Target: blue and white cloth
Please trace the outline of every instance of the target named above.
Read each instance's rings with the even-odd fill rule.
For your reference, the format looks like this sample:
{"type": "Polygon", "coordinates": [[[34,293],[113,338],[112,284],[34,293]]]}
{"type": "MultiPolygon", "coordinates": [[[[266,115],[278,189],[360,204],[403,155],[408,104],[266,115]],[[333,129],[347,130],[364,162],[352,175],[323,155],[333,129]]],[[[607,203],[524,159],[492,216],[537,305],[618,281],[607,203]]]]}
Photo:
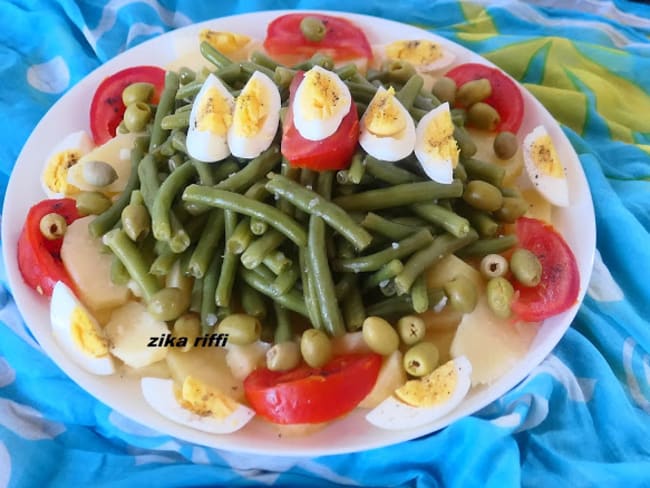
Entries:
{"type": "Polygon", "coordinates": [[[526,85],[560,121],[579,155],[595,198],[598,252],[588,293],[570,329],[550,356],[513,390],[477,414],[461,420],[437,433],[395,446],[359,453],[310,459],[235,454],[183,442],[134,423],[91,397],[70,380],[43,352],[24,325],[6,285],[0,291],[0,487],[256,486],[309,487],[354,486],[475,486],[498,487],[524,486],[619,487],[650,486],[650,217],[650,6],[622,0],[539,0],[524,3],[516,0],[472,1],[375,1],[247,0],[224,2],[181,0],[111,0],[107,2],[60,0],[4,0],[0,5],[0,120],[5,122],[0,150],[0,195],[4,196],[11,168],[29,134],[51,105],[95,67],[138,43],[178,27],[216,17],[259,10],[288,8],[345,10],[398,20],[430,29],[490,58],[526,85]],[[611,83],[613,75],[629,84],[630,91],[611,83]],[[572,86],[556,84],[564,75],[572,86]],[[524,67],[518,66],[522,56],[530,56],[524,67]]]}

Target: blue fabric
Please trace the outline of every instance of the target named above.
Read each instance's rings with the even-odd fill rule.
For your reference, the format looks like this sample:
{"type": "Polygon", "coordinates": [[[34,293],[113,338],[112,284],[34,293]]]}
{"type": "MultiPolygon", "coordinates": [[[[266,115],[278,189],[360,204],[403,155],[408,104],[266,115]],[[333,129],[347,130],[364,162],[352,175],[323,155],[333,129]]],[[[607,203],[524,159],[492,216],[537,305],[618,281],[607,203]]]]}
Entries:
{"type": "MultiPolygon", "coordinates": [[[[542,38],[572,40],[583,55],[650,93],[649,55],[650,7],[639,2],[593,0],[477,3],[469,5],[449,0],[430,2],[376,0],[372,2],[350,0],[344,9],[420,25],[484,54],[530,87],[559,119],[579,154],[595,200],[598,251],[589,291],[570,330],[550,356],[517,387],[475,415],[459,421],[437,433],[398,445],[366,452],[312,459],[241,455],[190,444],[160,434],[127,419],[91,397],[73,382],[44,354],[23,323],[7,289],[0,296],[0,487],[139,486],[421,486],[573,486],[650,486],[650,287],[646,286],[650,270],[650,132],[643,123],[649,112],[610,113],[603,108],[601,96],[574,77],[576,93],[584,97],[587,116],[580,124],[540,89],[548,60],[542,50],[521,70],[501,49],[542,38]]],[[[89,1],[10,0],[0,4],[0,120],[6,121],[0,151],[0,193],[4,196],[11,168],[30,132],[52,104],[94,68],[128,48],[171,29],[210,18],[265,9],[297,8],[342,9],[340,1],[248,0],[221,2],[180,0],[112,1],[104,5],[89,1]]]]}

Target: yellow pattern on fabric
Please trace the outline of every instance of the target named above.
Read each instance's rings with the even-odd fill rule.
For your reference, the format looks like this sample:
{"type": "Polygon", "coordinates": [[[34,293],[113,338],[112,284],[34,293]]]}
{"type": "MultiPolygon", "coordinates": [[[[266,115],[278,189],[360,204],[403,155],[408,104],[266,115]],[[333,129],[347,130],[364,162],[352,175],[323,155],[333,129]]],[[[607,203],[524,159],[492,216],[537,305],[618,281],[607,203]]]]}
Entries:
{"type": "Polygon", "coordinates": [[[458,34],[459,39],[477,41],[484,40],[498,35],[498,31],[492,18],[485,8],[481,5],[468,2],[461,2],[460,7],[468,23],[457,26],[458,34]]]}

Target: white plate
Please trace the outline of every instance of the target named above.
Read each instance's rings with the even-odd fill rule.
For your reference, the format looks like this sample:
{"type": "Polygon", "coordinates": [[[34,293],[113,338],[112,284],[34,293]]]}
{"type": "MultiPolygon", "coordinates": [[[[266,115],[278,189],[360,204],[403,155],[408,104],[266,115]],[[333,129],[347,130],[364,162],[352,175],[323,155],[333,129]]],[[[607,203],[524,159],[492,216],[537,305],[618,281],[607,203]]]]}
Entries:
{"type": "MultiPolygon", "coordinates": [[[[38,124],[21,152],[10,179],[2,216],[2,231],[3,253],[8,276],[17,305],[33,334],[52,359],[76,382],[91,394],[119,412],[147,426],[188,441],[228,450],[280,455],[313,456],[359,451],[397,443],[433,432],[464,416],[472,414],[499,397],[517,384],[552,351],[570,325],[579,305],[543,323],[528,353],[512,370],[493,385],[473,391],[457,409],[447,416],[429,425],[406,431],[385,431],[371,426],[364,418],[366,411],[359,409],[316,434],[302,438],[280,438],[268,424],[255,420],[239,432],[224,436],[206,434],[176,424],[155,413],[145,402],[136,379],[94,376],[81,369],[68,358],[54,342],[50,329],[47,301],[25,286],[18,269],[16,255],[16,243],[26,215],[31,205],[44,198],[38,176],[48,152],[64,136],[76,130],[88,128],[87,113],[93,91],[103,78],[122,68],[142,64],[166,65],[175,59],[179,51],[196,42],[199,30],[206,28],[243,33],[262,40],[268,22],[284,12],[272,11],[226,17],[189,26],[148,41],[116,57],[90,74],[58,101],[38,124]]],[[[560,230],[577,257],[581,280],[580,302],[583,298],[590,276],[595,246],[595,222],[590,192],[577,156],[558,125],[547,111],[524,89],[525,117],[521,131],[524,135],[541,122],[547,127],[556,144],[561,160],[567,165],[572,204],[569,208],[556,210],[553,216],[554,225],[560,230]]],[[[363,29],[372,44],[401,39],[430,38],[442,44],[455,53],[459,60],[491,64],[479,56],[456,44],[414,27],[374,17],[337,13],[349,18],[363,29]]]]}

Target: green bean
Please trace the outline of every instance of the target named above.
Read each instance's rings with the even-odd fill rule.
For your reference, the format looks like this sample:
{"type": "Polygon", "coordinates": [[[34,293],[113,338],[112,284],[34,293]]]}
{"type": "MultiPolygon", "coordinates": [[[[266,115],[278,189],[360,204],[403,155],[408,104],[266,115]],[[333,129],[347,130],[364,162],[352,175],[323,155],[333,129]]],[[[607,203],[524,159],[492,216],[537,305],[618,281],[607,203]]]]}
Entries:
{"type": "Polygon", "coordinates": [[[278,87],[285,89],[289,87],[297,71],[286,67],[279,66],[274,69],[274,75],[272,78],[278,87]]]}
{"type": "Polygon", "coordinates": [[[411,288],[410,295],[411,293],[411,299],[414,311],[418,313],[422,313],[429,309],[429,301],[427,289],[426,275],[427,274],[423,272],[414,282],[411,288]]]}
{"type": "Polygon", "coordinates": [[[463,200],[468,204],[476,209],[491,212],[497,210],[502,206],[503,200],[501,192],[496,186],[481,180],[473,180],[467,184],[463,193],[463,200]]]}
{"type": "Polygon", "coordinates": [[[297,282],[300,275],[300,271],[298,266],[291,265],[277,275],[272,284],[272,291],[275,296],[285,294],[293,288],[297,282]]]}
{"type": "Polygon", "coordinates": [[[273,303],[276,319],[276,327],[274,337],[274,343],[276,344],[291,341],[293,336],[291,316],[289,310],[280,305],[274,301],[273,303]]]}
{"type": "Polygon", "coordinates": [[[390,162],[381,161],[371,156],[367,156],[364,161],[365,168],[368,174],[372,175],[374,177],[392,185],[411,183],[422,181],[422,178],[415,174],[407,170],[401,168],[390,162]]]}
{"type": "Polygon", "coordinates": [[[357,74],[358,74],[358,68],[356,64],[352,62],[350,62],[335,68],[334,71],[342,80],[346,80],[357,74]]]}
{"type": "Polygon", "coordinates": [[[416,227],[407,225],[387,219],[373,212],[368,212],[361,222],[362,227],[393,240],[400,240],[414,233],[419,229],[416,227]]]}
{"type": "Polygon", "coordinates": [[[180,83],[184,85],[191,82],[195,80],[196,76],[196,75],[195,71],[188,67],[184,66],[179,69],[179,79],[180,83]]]}
{"type": "Polygon", "coordinates": [[[422,229],[416,233],[392,244],[384,250],[368,255],[350,258],[339,258],[333,261],[333,266],[336,271],[363,272],[368,271],[376,271],[391,260],[400,259],[413,253],[434,242],[434,239],[428,229],[422,229]]]}
{"type": "Polygon", "coordinates": [[[384,281],[392,279],[403,270],[403,263],[398,259],[393,259],[385,264],[379,269],[365,278],[360,289],[366,291],[378,286],[384,281]]]}
{"type": "Polygon", "coordinates": [[[470,230],[470,224],[468,220],[452,211],[448,210],[441,206],[433,203],[422,203],[411,206],[415,214],[434,224],[438,225],[456,237],[462,237],[468,234],[470,230]]]}
{"type": "Polygon", "coordinates": [[[280,274],[292,265],[292,261],[280,250],[279,249],[272,251],[265,256],[262,262],[265,265],[276,275],[280,274]]]}
{"type": "Polygon", "coordinates": [[[175,98],[177,100],[182,100],[194,98],[199,92],[203,84],[203,80],[196,80],[180,86],[176,93],[175,98]]]}
{"type": "Polygon", "coordinates": [[[353,77],[344,82],[347,86],[349,90],[353,100],[356,102],[360,102],[365,104],[369,104],[372,100],[378,88],[372,85],[368,85],[352,81],[353,77]]]}
{"type": "Polygon", "coordinates": [[[299,247],[299,261],[301,280],[303,287],[304,300],[309,320],[314,328],[322,329],[323,327],[315,284],[310,271],[310,261],[307,256],[307,252],[305,247],[299,247]]]}
{"type": "Polygon", "coordinates": [[[195,167],[190,159],[178,168],[161,184],[159,189],[155,196],[151,212],[152,231],[157,240],[170,240],[172,232],[170,218],[170,212],[172,203],[180,191],[195,177],[196,173],[195,167]]]}
{"type": "Polygon", "coordinates": [[[422,77],[418,74],[413,74],[399,91],[395,94],[395,98],[400,101],[403,106],[408,110],[412,107],[416,98],[422,89],[424,81],[422,77]]]}
{"type": "Polygon", "coordinates": [[[476,240],[477,241],[470,244],[458,252],[458,255],[462,257],[477,256],[483,256],[489,254],[499,254],[517,245],[518,240],[515,234],[508,234],[500,237],[476,240]]]}
{"type": "Polygon", "coordinates": [[[495,186],[500,187],[502,186],[503,179],[505,175],[505,169],[502,167],[496,164],[479,160],[474,158],[461,158],[461,161],[468,175],[472,179],[476,179],[485,181],[495,186]]]}
{"type": "Polygon", "coordinates": [[[250,230],[254,235],[259,236],[263,235],[268,229],[268,225],[267,223],[256,218],[251,218],[249,222],[250,230]]]}
{"type": "MultiPolygon", "coordinates": [[[[215,292],[215,301],[218,306],[226,307],[230,305],[232,293],[238,267],[238,259],[237,255],[233,253],[226,247],[224,252],[220,275],[215,292]]],[[[237,217],[234,212],[227,210],[224,213],[225,240],[228,240],[233,234],[237,224],[237,217]]]]}
{"type": "Polygon", "coordinates": [[[194,168],[196,173],[198,176],[200,184],[206,186],[213,186],[216,182],[212,171],[213,165],[193,159],[189,161],[194,168]]]}
{"type": "Polygon", "coordinates": [[[447,255],[455,252],[477,239],[478,236],[473,229],[467,235],[461,238],[454,237],[450,234],[444,234],[435,238],[432,243],[413,254],[407,261],[402,272],[395,277],[395,282],[399,296],[409,292],[413,283],[421,273],[432,265],[439,261],[447,255]]]}
{"type": "Polygon", "coordinates": [[[164,253],[157,256],[151,265],[149,269],[149,273],[156,276],[166,276],[169,272],[174,264],[178,261],[180,255],[169,250],[169,252],[164,253]]]}
{"type": "Polygon", "coordinates": [[[315,66],[319,66],[324,68],[328,70],[332,70],[334,66],[334,62],[331,56],[320,52],[316,52],[309,60],[299,63],[293,66],[294,69],[300,70],[307,71],[315,66]]]}
{"type": "Polygon", "coordinates": [[[473,227],[477,230],[480,237],[485,238],[493,237],[497,233],[499,226],[489,214],[485,212],[477,210],[468,206],[463,209],[463,213],[470,222],[473,227]]]}
{"type": "Polygon", "coordinates": [[[103,243],[108,246],[124,265],[129,274],[137,284],[141,290],[146,301],[149,301],[154,294],[160,289],[158,282],[155,277],[148,272],[148,267],[140,251],[122,230],[118,229],[114,229],[105,234],[103,238],[103,243]]]}
{"type": "Polygon", "coordinates": [[[279,67],[285,67],[279,63],[265,54],[261,51],[256,50],[251,53],[250,58],[251,61],[259,65],[261,65],[269,69],[274,70],[279,67]]]}
{"type": "Polygon", "coordinates": [[[202,41],[200,44],[200,51],[203,56],[206,60],[210,62],[220,69],[233,63],[230,59],[215,48],[207,41],[202,41]]]}
{"type": "Polygon", "coordinates": [[[186,111],[182,111],[180,112],[176,112],[172,114],[167,115],[161,119],[161,128],[164,130],[181,129],[185,129],[189,127],[189,123],[190,113],[186,111]]]}
{"type": "Polygon", "coordinates": [[[246,81],[248,77],[244,71],[239,63],[233,63],[217,70],[212,73],[221,80],[228,89],[230,89],[229,84],[233,83],[242,82],[246,81]]]}
{"type": "MultiPolygon", "coordinates": [[[[213,171],[213,177],[216,184],[221,183],[228,178],[235,175],[240,169],[239,165],[232,159],[227,159],[213,166],[217,166],[213,171]]],[[[233,187],[232,191],[238,191],[247,187],[247,185],[245,184],[240,187],[234,188],[233,187]]],[[[230,188],[221,188],[224,189],[232,189],[230,188]]]]}
{"type": "Polygon", "coordinates": [[[348,211],[369,211],[423,202],[443,198],[452,198],[461,197],[464,188],[460,181],[455,181],[450,184],[442,184],[431,181],[401,184],[386,188],[367,191],[347,196],[334,198],[333,203],[348,211]]]}
{"type": "Polygon", "coordinates": [[[163,118],[171,113],[174,108],[176,93],[179,87],[179,82],[178,75],[172,71],[167,71],[165,75],[165,83],[156,111],[151,131],[149,150],[151,152],[163,143],[169,135],[169,130],[164,130],[161,126],[161,122],[163,118]]]}
{"type": "Polygon", "coordinates": [[[395,284],[394,279],[389,279],[383,281],[379,283],[379,290],[381,294],[387,297],[394,296],[397,292],[395,284]]]}
{"type": "Polygon", "coordinates": [[[307,312],[303,298],[296,289],[282,295],[275,296],[271,282],[265,279],[256,272],[245,268],[240,270],[240,275],[246,283],[259,292],[271,298],[276,301],[281,305],[303,316],[307,316],[307,312]]]}
{"type": "Polygon", "coordinates": [[[213,328],[216,324],[218,320],[217,309],[215,298],[216,289],[222,263],[221,252],[215,252],[212,256],[207,271],[202,275],[201,304],[200,310],[201,322],[204,333],[213,328]]]}
{"type": "Polygon", "coordinates": [[[457,86],[455,81],[451,78],[442,76],[444,77],[437,79],[432,88],[432,93],[442,102],[448,102],[451,106],[455,102],[457,86]]]}
{"type": "Polygon", "coordinates": [[[475,155],[478,149],[475,143],[468,132],[464,127],[454,126],[453,136],[456,141],[462,158],[470,158],[475,155]]]}
{"type": "Polygon", "coordinates": [[[329,225],[351,242],[359,251],[365,248],[372,242],[372,236],[352,219],[348,213],[338,206],[320,195],[281,175],[271,174],[265,187],[272,193],[286,199],[299,209],[312,215],[320,217],[329,225]]]}
{"type": "Polygon", "coordinates": [[[233,233],[227,241],[226,246],[229,251],[235,254],[240,254],[244,252],[252,240],[253,238],[249,223],[250,219],[247,216],[239,221],[233,233]]]}
{"type": "Polygon", "coordinates": [[[215,253],[223,237],[225,222],[224,212],[219,209],[212,209],[209,214],[207,222],[196,245],[189,259],[187,267],[188,274],[197,278],[202,278],[207,274],[212,257],[215,253]]]}
{"type": "Polygon", "coordinates": [[[517,248],[512,254],[510,258],[510,268],[516,280],[524,286],[528,287],[532,287],[536,286],[540,283],[542,274],[542,266],[537,256],[526,248],[517,248]]]}
{"type": "Polygon", "coordinates": [[[277,145],[273,145],[256,158],[247,163],[243,168],[217,184],[216,189],[227,190],[237,192],[243,191],[249,187],[255,182],[261,179],[270,171],[274,168],[281,159],[281,154],[277,145]]]}
{"type": "Polygon", "coordinates": [[[258,64],[248,61],[244,61],[239,64],[241,68],[242,72],[250,76],[256,72],[260,72],[268,76],[272,81],[275,75],[274,70],[270,69],[258,64]]]}
{"type": "Polygon", "coordinates": [[[286,236],[299,246],[304,246],[307,242],[307,236],[305,230],[293,219],[273,206],[262,203],[233,192],[195,185],[189,185],[183,193],[183,201],[202,204],[220,208],[233,210],[239,213],[258,218],[268,223],[286,236]]]}
{"type": "Polygon", "coordinates": [[[123,104],[128,107],[130,105],[139,102],[143,102],[148,103],[153,95],[154,91],[154,84],[143,82],[136,82],[129,85],[123,90],[121,95],[123,104]]]}
{"type": "Polygon", "coordinates": [[[116,285],[121,286],[126,286],[129,282],[131,278],[126,268],[122,262],[118,257],[114,255],[111,262],[110,273],[111,282],[116,285]]]}
{"type": "Polygon", "coordinates": [[[280,232],[274,229],[271,229],[260,237],[253,241],[241,255],[240,260],[243,266],[250,270],[260,265],[265,257],[280,246],[285,241],[285,236],[280,232]]]}
{"type": "Polygon", "coordinates": [[[374,316],[381,317],[385,319],[390,319],[408,314],[413,313],[413,309],[410,295],[406,295],[400,296],[396,295],[374,303],[366,307],[366,313],[370,316],[374,316]]]}
{"type": "Polygon", "coordinates": [[[261,320],[265,319],[267,315],[267,307],[262,294],[250,286],[245,282],[241,282],[239,285],[241,304],[242,308],[246,314],[256,317],[261,320]]]}
{"type": "Polygon", "coordinates": [[[354,274],[350,273],[351,286],[349,290],[341,300],[341,308],[344,321],[347,331],[351,332],[359,330],[362,326],[366,316],[365,308],[360,290],[358,284],[358,277],[354,274]]]}
{"type": "Polygon", "coordinates": [[[300,28],[301,32],[305,38],[309,41],[316,42],[320,42],[325,36],[327,32],[327,28],[324,22],[320,19],[316,17],[310,16],[305,16],[300,23],[300,28]]]}
{"type": "Polygon", "coordinates": [[[381,81],[389,81],[401,83],[407,83],[416,73],[416,71],[412,64],[407,61],[399,60],[387,60],[382,63],[380,77],[385,78],[381,81]]]}
{"type": "Polygon", "coordinates": [[[320,217],[312,215],[309,222],[309,226],[307,256],[311,264],[311,270],[320,302],[321,315],[326,330],[333,336],[338,336],[345,333],[345,328],[343,318],[335,295],[334,284],[328,261],[326,246],[326,236],[325,221],[320,217]]]}
{"type": "Polygon", "coordinates": [[[450,111],[453,124],[457,127],[464,127],[466,120],[466,110],[462,108],[454,108],[450,110],[450,111]]]}

